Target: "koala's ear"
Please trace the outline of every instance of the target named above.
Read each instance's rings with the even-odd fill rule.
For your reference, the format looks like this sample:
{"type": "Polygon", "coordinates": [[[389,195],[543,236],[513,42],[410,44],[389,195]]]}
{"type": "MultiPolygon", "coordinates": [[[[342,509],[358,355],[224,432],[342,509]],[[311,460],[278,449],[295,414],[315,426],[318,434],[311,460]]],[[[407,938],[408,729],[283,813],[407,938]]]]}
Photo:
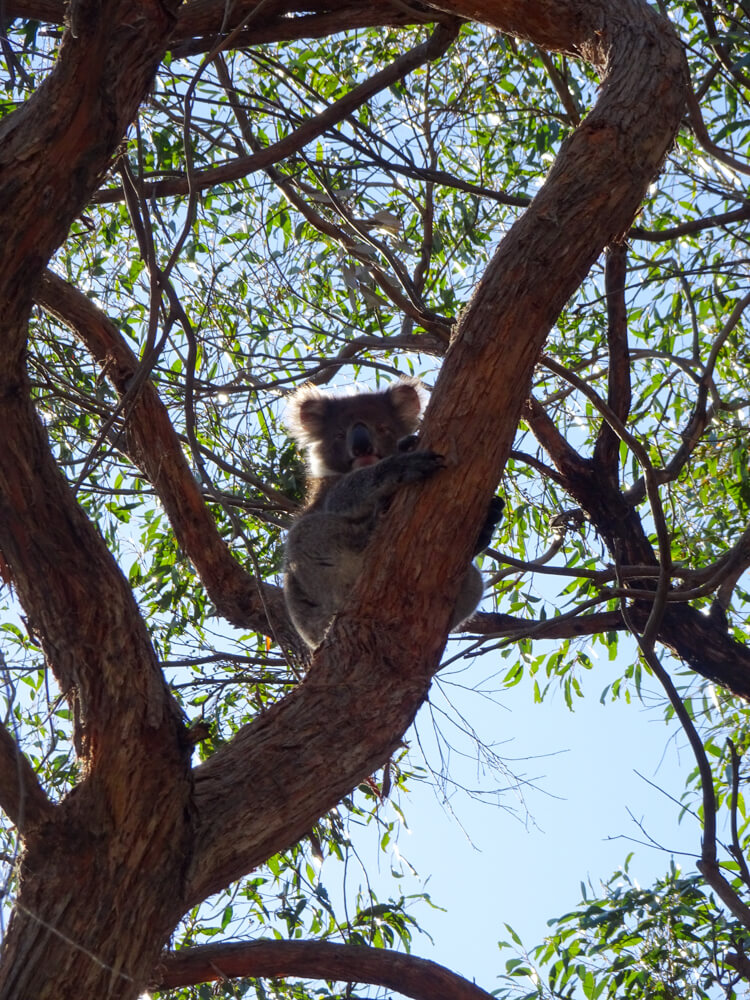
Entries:
{"type": "Polygon", "coordinates": [[[312,384],[307,384],[302,386],[289,397],[285,412],[284,421],[291,435],[298,444],[305,445],[320,439],[323,433],[327,410],[330,402],[328,397],[312,384]]]}
{"type": "Polygon", "coordinates": [[[418,378],[404,378],[390,387],[387,391],[393,405],[401,420],[406,424],[416,428],[418,424],[424,401],[425,391],[423,383],[418,378]]]}

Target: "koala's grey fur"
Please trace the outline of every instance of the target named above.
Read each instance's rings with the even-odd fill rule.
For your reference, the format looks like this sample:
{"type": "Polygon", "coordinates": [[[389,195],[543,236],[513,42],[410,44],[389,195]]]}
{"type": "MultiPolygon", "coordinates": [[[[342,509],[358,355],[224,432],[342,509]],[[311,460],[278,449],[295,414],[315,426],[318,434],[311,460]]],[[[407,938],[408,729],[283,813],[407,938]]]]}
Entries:
{"type": "MultiPolygon", "coordinates": [[[[411,450],[422,407],[422,384],[416,379],[402,379],[383,392],[366,392],[340,397],[329,396],[310,386],[304,386],[290,398],[286,421],[294,440],[306,451],[311,488],[311,499],[290,530],[286,543],[284,588],[287,608],[298,633],[311,648],[319,645],[332,619],[349,598],[364,565],[364,553],[387,502],[402,484],[421,481],[443,467],[442,457],[430,451],[411,450]]],[[[471,615],[482,597],[483,584],[480,573],[472,563],[468,568],[451,621],[452,628],[471,615]]],[[[489,532],[500,517],[490,514],[489,532]]]]}

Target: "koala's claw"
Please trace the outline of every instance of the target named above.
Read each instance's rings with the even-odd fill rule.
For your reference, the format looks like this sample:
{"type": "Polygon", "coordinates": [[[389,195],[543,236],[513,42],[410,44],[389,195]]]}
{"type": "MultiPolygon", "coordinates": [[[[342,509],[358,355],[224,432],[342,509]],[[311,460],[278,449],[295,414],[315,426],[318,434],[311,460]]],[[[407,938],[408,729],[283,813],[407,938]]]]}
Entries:
{"type": "Polygon", "coordinates": [[[425,450],[403,453],[392,456],[392,460],[398,464],[401,480],[405,482],[413,482],[427,478],[439,470],[445,467],[444,456],[434,452],[425,450]]]}

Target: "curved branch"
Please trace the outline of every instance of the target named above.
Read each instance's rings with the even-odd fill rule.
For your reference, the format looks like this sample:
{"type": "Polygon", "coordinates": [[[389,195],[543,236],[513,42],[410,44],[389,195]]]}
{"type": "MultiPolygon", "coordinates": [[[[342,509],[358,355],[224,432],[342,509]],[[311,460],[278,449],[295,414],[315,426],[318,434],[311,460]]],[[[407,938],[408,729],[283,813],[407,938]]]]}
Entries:
{"type": "Polygon", "coordinates": [[[280,978],[295,977],[383,986],[416,1000],[491,1000],[491,995],[467,980],[436,963],[407,954],[364,946],[312,941],[257,940],[249,942],[210,944],[163,955],[150,986],[161,991],[238,977],[249,978],[280,978]]]}
{"type": "Polygon", "coordinates": [[[699,143],[706,152],[735,172],[747,175],[750,174],[750,163],[740,161],[726,152],[712,140],[704,122],[699,102],[692,90],[688,90],[688,106],[690,122],[699,143]]]}

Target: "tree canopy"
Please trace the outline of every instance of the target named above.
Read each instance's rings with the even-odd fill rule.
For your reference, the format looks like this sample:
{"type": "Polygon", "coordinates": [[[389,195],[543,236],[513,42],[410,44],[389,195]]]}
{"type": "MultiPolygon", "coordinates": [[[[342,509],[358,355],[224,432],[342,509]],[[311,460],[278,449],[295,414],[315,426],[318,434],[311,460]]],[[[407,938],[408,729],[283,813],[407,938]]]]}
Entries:
{"type": "Polygon", "coordinates": [[[0,9],[0,588],[4,724],[0,731],[0,799],[7,921],[0,961],[0,998],[137,997],[147,986],[161,995],[355,996],[358,983],[420,998],[540,997],[739,997],[749,980],[750,877],[744,797],[750,688],[749,487],[750,8],[745,0],[573,0],[299,3],[289,0],[5,0],[0,9]],[[343,915],[316,882],[315,858],[348,855],[350,825],[378,824],[384,848],[394,834],[382,802],[405,806],[414,763],[404,738],[441,665],[460,655],[468,687],[490,668],[501,690],[524,684],[536,701],[560,687],[568,703],[602,692],[594,669],[597,650],[619,666],[602,698],[638,700],[645,677],[663,688],[663,711],[680,722],[695,759],[682,804],[703,823],[696,861],[643,890],[624,871],[555,924],[547,942],[498,966],[499,983],[476,984],[411,954],[415,918],[405,899],[365,897],[343,915]],[[419,375],[430,397],[419,439],[446,459],[440,474],[400,493],[380,522],[361,582],[312,654],[291,627],[280,586],[284,532],[304,503],[304,466],[284,427],[284,398],[306,381],[336,391],[384,385],[401,375],[419,375]],[[500,491],[507,513],[481,563],[487,589],[480,609],[445,646],[450,613],[490,497],[500,491]]]}

